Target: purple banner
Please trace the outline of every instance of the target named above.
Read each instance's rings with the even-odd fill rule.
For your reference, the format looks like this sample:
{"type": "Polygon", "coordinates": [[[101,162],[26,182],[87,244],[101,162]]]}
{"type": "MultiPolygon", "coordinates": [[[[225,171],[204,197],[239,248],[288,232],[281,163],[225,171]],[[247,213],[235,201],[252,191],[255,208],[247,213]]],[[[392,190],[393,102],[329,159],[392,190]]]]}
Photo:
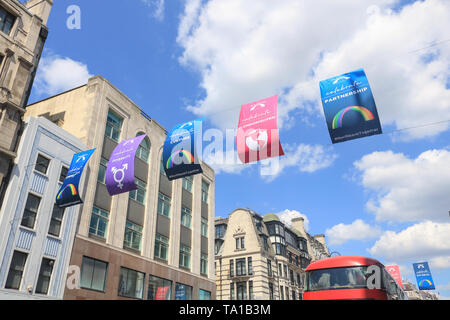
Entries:
{"type": "Polygon", "coordinates": [[[108,191],[111,196],[131,191],[137,189],[134,179],[134,161],[136,152],[140,144],[146,136],[145,134],[140,136],[122,141],[113,151],[107,166],[105,182],[108,191]]]}

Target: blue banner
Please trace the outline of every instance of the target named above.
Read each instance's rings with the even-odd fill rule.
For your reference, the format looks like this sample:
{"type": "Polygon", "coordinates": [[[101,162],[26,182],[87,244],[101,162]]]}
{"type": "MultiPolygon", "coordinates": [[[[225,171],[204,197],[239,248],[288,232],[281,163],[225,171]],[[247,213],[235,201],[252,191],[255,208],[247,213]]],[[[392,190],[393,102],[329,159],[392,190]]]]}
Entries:
{"type": "Polygon", "coordinates": [[[414,263],[413,266],[416,278],[418,284],[419,290],[434,290],[435,286],[432,278],[428,263],[427,262],[423,262],[421,263],[414,263]]]}
{"type": "Polygon", "coordinates": [[[56,200],[56,204],[61,208],[69,207],[75,205],[79,204],[83,202],[80,197],[79,188],[79,183],[85,166],[91,156],[96,149],[85,151],[74,155],[68,172],[63,184],[57,194],[56,200]]]}
{"type": "Polygon", "coordinates": [[[350,140],[383,133],[379,119],[375,103],[369,83],[363,69],[354,71],[326,80],[320,82],[320,86],[322,103],[330,136],[333,144],[350,140]]]}
{"type": "Polygon", "coordinates": [[[166,175],[170,181],[184,177],[189,176],[203,172],[200,164],[198,160],[195,144],[197,134],[195,133],[201,128],[202,122],[201,120],[197,120],[178,125],[173,129],[168,135],[164,144],[163,155],[163,164],[166,175]]]}

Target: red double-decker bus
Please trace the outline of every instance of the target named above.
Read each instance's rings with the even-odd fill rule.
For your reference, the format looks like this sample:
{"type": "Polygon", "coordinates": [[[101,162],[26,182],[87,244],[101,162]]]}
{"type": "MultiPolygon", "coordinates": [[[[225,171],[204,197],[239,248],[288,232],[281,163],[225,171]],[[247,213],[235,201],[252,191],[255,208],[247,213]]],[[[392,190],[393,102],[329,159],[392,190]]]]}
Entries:
{"type": "Polygon", "coordinates": [[[384,265],[375,259],[358,256],[340,256],[324,259],[310,264],[306,269],[306,276],[304,296],[304,300],[340,300],[344,299],[377,300],[403,300],[408,298],[398,284],[387,271],[384,265]]]}

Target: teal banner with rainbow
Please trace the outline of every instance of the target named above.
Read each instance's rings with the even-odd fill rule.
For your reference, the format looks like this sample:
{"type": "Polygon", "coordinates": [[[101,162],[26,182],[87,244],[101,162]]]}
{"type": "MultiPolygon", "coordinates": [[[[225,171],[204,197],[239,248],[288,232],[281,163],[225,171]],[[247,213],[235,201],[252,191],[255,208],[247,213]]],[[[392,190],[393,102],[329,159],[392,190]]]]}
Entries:
{"type": "Polygon", "coordinates": [[[203,172],[196,151],[196,138],[201,130],[202,120],[196,120],[178,125],[169,133],[165,141],[163,149],[163,164],[166,175],[170,181],[192,175],[198,174],[203,172]]]}
{"type": "Polygon", "coordinates": [[[332,143],[337,143],[382,133],[381,125],[379,119],[375,103],[369,83],[363,69],[354,71],[329,79],[320,82],[321,97],[328,128],[332,143]]]}
{"type": "Polygon", "coordinates": [[[91,156],[96,149],[85,151],[74,155],[68,172],[66,177],[62,185],[57,194],[56,199],[56,203],[60,208],[64,208],[76,205],[82,203],[79,190],[79,183],[85,166],[91,156]]]}
{"type": "Polygon", "coordinates": [[[415,273],[416,279],[418,284],[419,290],[435,290],[435,286],[432,278],[431,273],[429,266],[427,262],[422,262],[420,263],[414,263],[413,266],[415,273]]]}

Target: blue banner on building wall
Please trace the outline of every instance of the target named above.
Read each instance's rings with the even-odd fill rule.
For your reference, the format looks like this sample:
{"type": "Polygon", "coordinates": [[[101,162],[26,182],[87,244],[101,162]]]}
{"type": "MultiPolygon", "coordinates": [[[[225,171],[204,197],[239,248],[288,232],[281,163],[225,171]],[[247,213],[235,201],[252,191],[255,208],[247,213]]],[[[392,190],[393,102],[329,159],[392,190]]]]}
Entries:
{"type": "Polygon", "coordinates": [[[414,263],[413,266],[416,277],[417,282],[418,284],[419,290],[434,290],[435,288],[431,273],[429,266],[427,262],[424,262],[420,263],[414,263]]]}
{"type": "Polygon", "coordinates": [[[85,151],[74,155],[68,172],[63,184],[57,194],[56,203],[59,207],[63,208],[68,207],[79,204],[83,202],[80,197],[79,187],[79,183],[85,166],[91,156],[96,149],[85,151]]]}
{"type": "Polygon", "coordinates": [[[169,133],[164,144],[163,153],[163,164],[165,172],[169,180],[173,180],[203,172],[197,155],[195,143],[196,137],[196,128],[201,127],[202,121],[200,120],[193,121],[178,125],[169,133]]]}
{"type": "Polygon", "coordinates": [[[320,86],[322,103],[330,136],[333,143],[337,143],[382,133],[381,125],[379,119],[375,103],[369,83],[363,69],[354,71],[326,80],[320,82],[320,86]]]}

